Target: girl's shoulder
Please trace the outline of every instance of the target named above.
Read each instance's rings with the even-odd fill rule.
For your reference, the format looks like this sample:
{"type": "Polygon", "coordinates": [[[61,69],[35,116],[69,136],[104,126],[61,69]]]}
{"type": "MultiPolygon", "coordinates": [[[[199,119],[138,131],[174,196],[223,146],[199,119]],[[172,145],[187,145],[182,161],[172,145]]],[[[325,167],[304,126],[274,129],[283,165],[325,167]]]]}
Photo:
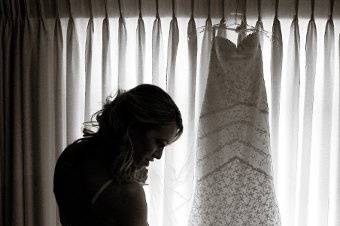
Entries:
{"type": "Polygon", "coordinates": [[[96,155],[100,155],[99,151],[97,151],[101,148],[100,141],[95,138],[80,138],[68,145],[66,147],[62,152],[58,158],[57,163],[58,164],[66,164],[71,165],[69,164],[76,165],[81,164],[82,162],[87,160],[88,158],[92,158],[96,155]]]}

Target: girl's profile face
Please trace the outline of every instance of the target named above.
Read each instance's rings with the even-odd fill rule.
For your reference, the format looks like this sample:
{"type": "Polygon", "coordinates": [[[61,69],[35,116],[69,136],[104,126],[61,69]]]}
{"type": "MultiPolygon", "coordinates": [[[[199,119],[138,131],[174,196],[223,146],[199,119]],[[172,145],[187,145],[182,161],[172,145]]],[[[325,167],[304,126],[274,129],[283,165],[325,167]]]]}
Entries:
{"type": "Polygon", "coordinates": [[[136,128],[132,130],[130,137],[133,144],[134,150],[134,156],[135,164],[138,169],[149,165],[149,162],[155,159],[160,159],[162,155],[164,147],[171,143],[175,138],[177,130],[177,126],[174,122],[173,124],[162,126],[156,129],[146,130],[142,128],[136,128]]]}

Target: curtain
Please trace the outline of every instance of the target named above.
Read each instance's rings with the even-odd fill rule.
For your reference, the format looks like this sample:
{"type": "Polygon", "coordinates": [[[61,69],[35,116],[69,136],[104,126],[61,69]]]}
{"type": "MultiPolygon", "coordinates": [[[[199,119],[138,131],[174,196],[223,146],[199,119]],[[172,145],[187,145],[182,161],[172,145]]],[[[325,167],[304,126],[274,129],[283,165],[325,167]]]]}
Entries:
{"type": "Polygon", "coordinates": [[[314,92],[315,88],[316,61],[317,59],[317,33],[316,26],[314,18],[311,18],[308,23],[305,47],[306,54],[305,73],[306,81],[304,90],[305,98],[303,106],[304,108],[303,115],[302,138],[301,165],[299,166],[300,174],[300,186],[298,192],[299,201],[298,212],[298,223],[302,225],[306,224],[305,220],[307,216],[309,187],[310,160],[311,154],[312,125],[313,115],[314,92]]]}
{"type": "MultiPolygon", "coordinates": [[[[0,215],[1,225],[26,226],[59,226],[58,211],[52,190],[54,165],[62,150],[70,143],[81,136],[82,123],[90,120],[90,116],[100,109],[109,95],[114,95],[118,88],[129,89],[141,83],[157,84],[172,96],[182,113],[184,128],[183,136],[175,143],[165,148],[165,157],[149,166],[148,186],[144,186],[148,207],[148,221],[150,225],[187,225],[194,188],[196,136],[197,125],[207,77],[210,50],[215,31],[222,19],[233,23],[236,1],[186,1],[140,1],[102,1],[97,0],[67,1],[18,1],[6,0],[0,2],[0,189],[1,196],[0,215]]],[[[339,137],[340,121],[339,86],[340,30],[339,5],[331,1],[279,1],[263,0],[258,14],[258,1],[247,1],[247,23],[255,27],[259,17],[264,31],[262,46],[264,78],[266,83],[270,112],[271,150],[273,159],[274,181],[283,225],[335,226],[340,224],[340,148],[339,137]]],[[[237,41],[237,32],[219,28],[217,35],[237,41]]]]}
{"type": "Polygon", "coordinates": [[[295,202],[296,198],[295,194],[296,188],[296,178],[298,141],[299,119],[299,101],[300,79],[300,39],[298,18],[295,16],[290,28],[287,53],[290,57],[287,61],[286,65],[285,82],[283,85],[282,101],[287,107],[282,111],[283,113],[282,121],[287,122],[281,124],[283,144],[280,148],[278,159],[284,163],[279,165],[284,166],[285,170],[279,170],[282,174],[277,176],[285,181],[284,185],[278,187],[280,194],[287,199],[283,199],[284,203],[282,211],[282,214],[288,214],[283,216],[283,219],[287,219],[287,225],[291,225],[294,224],[295,209],[295,202]],[[283,149],[282,146],[286,146],[283,149]]]}

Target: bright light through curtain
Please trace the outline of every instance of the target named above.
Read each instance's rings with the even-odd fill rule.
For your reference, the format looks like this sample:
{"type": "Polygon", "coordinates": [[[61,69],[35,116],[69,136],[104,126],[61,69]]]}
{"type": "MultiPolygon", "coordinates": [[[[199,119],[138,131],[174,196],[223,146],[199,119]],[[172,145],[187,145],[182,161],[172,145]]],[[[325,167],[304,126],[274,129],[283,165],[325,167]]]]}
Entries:
{"type": "MultiPolygon", "coordinates": [[[[209,52],[213,35],[212,25],[218,24],[221,18],[196,18],[194,13],[185,17],[151,17],[147,16],[125,17],[123,9],[121,17],[105,15],[99,17],[81,18],[77,17],[45,18],[44,13],[40,8],[41,18],[8,19],[9,15],[0,19],[1,46],[0,51],[0,120],[1,124],[0,139],[1,150],[0,157],[1,194],[0,215],[2,225],[24,226],[59,226],[57,210],[52,188],[54,164],[61,151],[75,139],[81,137],[82,123],[90,119],[91,115],[101,108],[107,95],[114,95],[118,88],[129,89],[140,83],[153,83],[168,91],[178,105],[183,117],[184,134],[177,142],[165,149],[165,157],[150,166],[148,181],[149,185],[144,187],[148,205],[148,221],[151,226],[170,226],[187,225],[194,186],[195,135],[208,67],[209,52]]],[[[322,18],[300,18],[298,14],[296,18],[262,17],[264,31],[269,31],[269,36],[264,36],[262,45],[264,74],[270,109],[271,139],[275,187],[280,209],[282,225],[340,226],[340,154],[339,133],[340,123],[339,86],[339,42],[340,20],[326,16],[322,18]]],[[[227,30],[227,37],[237,43],[237,33],[227,30]]],[[[255,26],[256,18],[247,18],[248,24],[255,26]]],[[[69,7],[69,16],[78,9],[69,7]]]]}

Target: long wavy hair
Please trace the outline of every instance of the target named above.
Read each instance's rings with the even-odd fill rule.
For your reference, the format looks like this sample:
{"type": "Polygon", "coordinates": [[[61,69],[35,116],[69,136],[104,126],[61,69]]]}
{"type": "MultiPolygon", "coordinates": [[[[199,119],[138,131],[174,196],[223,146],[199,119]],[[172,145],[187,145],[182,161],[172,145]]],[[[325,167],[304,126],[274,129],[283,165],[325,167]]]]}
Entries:
{"type": "Polygon", "coordinates": [[[134,149],[129,134],[129,129],[133,126],[137,125],[141,128],[145,128],[145,131],[174,123],[177,125],[177,132],[174,141],[178,139],[183,132],[183,127],[181,114],[177,106],[168,93],[159,87],[151,84],[141,84],[127,91],[119,89],[114,96],[108,96],[102,109],[98,111],[91,116],[91,120],[83,123],[83,139],[100,138],[104,143],[109,144],[106,148],[115,147],[108,151],[116,152],[114,154],[115,157],[111,165],[112,177],[119,183],[123,183],[133,181],[143,183],[138,178],[139,176],[137,170],[134,166],[133,161],[134,149]],[[96,120],[92,120],[95,116],[96,120]]]}

